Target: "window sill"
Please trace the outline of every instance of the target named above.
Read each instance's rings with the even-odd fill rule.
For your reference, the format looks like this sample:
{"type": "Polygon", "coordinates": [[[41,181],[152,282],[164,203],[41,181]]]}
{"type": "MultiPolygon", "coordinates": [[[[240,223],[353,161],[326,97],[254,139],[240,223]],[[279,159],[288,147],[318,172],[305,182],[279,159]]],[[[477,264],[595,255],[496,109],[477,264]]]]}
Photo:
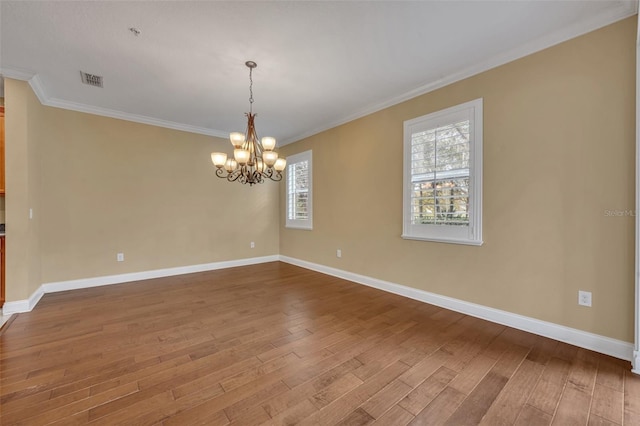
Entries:
{"type": "Polygon", "coordinates": [[[455,239],[445,238],[435,238],[423,237],[408,235],[400,235],[403,239],[424,241],[445,243],[454,244],[466,245],[477,246],[482,246],[484,241],[480,240],[455,239]]]}
{"type": "Polygon", "coordinates": [[[291,229],[308,230],[313,230],[313,228],[312,226],[300,225],[285,225],[285,228],[287,229],[291,229]]]}

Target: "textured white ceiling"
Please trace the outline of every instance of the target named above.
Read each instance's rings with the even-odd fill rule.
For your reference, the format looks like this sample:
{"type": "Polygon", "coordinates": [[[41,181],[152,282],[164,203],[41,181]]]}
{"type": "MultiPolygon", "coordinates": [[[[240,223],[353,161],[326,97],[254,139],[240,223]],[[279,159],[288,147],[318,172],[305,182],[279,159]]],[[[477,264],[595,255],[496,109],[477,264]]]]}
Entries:
{"type": "Polygon", "coordinates": [[[122,1],[118,2],[2,1],[0,5],[0,72],[7,77],[28,79],[45,104],[215,135],[226,135],[229,131],[245,129],[244,112],[248,111],[248,70],[243,63],[254,59],[259,65],[254,72],[254,112],[259,112],[256,124],[260,136],[270,135],[278,138],[280,145],[334,126],[373,111],[632,15],[637,11],[637,0],[577,1],[291,1],[287,2],[201,1],[122,1]],[[82,85],[79,70],[104,76],[104,89],[82,85]],[[128,28],[137,27],[142,33],[136,37],[128,28]]]}

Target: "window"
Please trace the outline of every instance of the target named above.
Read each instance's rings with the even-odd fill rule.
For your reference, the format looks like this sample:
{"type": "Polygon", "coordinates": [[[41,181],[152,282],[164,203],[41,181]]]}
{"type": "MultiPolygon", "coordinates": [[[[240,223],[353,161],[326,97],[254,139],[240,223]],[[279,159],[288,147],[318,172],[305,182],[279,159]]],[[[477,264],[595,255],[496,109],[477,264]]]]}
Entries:
{"type": "Polygon", "coordinates": [[[475,245],[482,245],[482,98],[404,122],[404,147],[403,238],[475,245]]]}
{"type": "Polygon", "coordinates": [[[286,188],[286,208],[287,212],[286,223],[286,227],[291,228],[312,229],[312,151],[307,151],[287,157],[286,188]]]}

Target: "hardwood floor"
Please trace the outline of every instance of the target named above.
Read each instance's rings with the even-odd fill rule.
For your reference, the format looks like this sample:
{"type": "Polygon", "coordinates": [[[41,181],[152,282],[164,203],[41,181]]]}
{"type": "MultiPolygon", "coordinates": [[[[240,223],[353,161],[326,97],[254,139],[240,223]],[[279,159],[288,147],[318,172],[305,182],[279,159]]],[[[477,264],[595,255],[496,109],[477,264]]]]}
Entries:
{"type": "Polygon", "coordinates": [[[436,425],[548,425],[640,425],[640,377],[630,373],[630,363],[579,348],[279,262],[45,295],[32,312],[18,315],[0,334],[0,411],[2,425],[78,424],[177,425],[227,425],[291,424],[312,425],[436,425]]]}

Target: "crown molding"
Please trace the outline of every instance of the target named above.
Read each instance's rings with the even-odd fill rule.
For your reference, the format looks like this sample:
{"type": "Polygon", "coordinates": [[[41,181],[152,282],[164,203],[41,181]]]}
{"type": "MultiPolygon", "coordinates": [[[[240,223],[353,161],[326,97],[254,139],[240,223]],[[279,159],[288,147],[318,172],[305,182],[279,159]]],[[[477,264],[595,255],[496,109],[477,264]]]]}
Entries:
{"type": "Polygon", "coordinates": [[[36,96],[39,100],[42,105],[47,105],[48,97],[45,90],[44,86],[39,75],[35,75],[28,80],[27,80],[29,84],[36,96]]]}
{"type": "Polygon", "coordinates": [[[32,71],[16,68],[8,68],[0,67],[0,75],[3,77],[9,78],[17,80],[27,81],[34,77],[36,73],[32,71]]]}
{"type": "MultiPolygon", "coordinates": [[[[618,7],[591,19],[581,21],[507,52],[501,54],[457,72],[434,81],[429,82],[417,88],[381,102],[370,105],[338,120],[333,121],[293,137],[279,141],[279,146],[283,146],[363,117],[408,100],[521,58],[563,42],[614,23],[638,13],[638,0],[634,1],[619,1],[618,7]]],[[[21,80],[28,81],[42,104],[49,106],[129,121],[193,133],[224,138],[228,137],[228,132],[219,130],[189,125],[121,111],[87,105],[47,96],[46,90],[36,72],[15,68],[0,68],[0,74],[5,77],[21,80]]]]}
{"type": "Polygon", "coordinates": [[[596,30],[634,15],[638,13],[638,0],[631,2],[620,2],[617,8],[591,19],[575,23],[575,24],[537,39],[517,48],[503,53],[455,73],[427,83],[417,88],[381,102],[366,107],[344,118],[329,123],[294,137],[283,140],[281,146],[289,144],[358,119],[430,92],[497,67],[524,57],[574,38],[596,30]]]}
{"type": "Polygon", "coordinates": [[[189,125],[126,112],[93,106],[64,100],[56,98],[47,98],[44,102],[40,99],[43,105],[81,112],[118,119],[181,131],[192,133],[224,138],[228,137],[229,133],[213,129],[189,125]]]}
{"type": "Polygon", "coordinates": [[[12,68],[0,68],[0,74],[1,76],[18,80],[27,81],[42,105],[107,117],[176,130],[192,133],[224,138],[228,138],[228,132],[212,129],[184,124],[126,112],[83,104],[52,97],[47,94],[45,87],[39,75],[33,72],[12,68]]]}

